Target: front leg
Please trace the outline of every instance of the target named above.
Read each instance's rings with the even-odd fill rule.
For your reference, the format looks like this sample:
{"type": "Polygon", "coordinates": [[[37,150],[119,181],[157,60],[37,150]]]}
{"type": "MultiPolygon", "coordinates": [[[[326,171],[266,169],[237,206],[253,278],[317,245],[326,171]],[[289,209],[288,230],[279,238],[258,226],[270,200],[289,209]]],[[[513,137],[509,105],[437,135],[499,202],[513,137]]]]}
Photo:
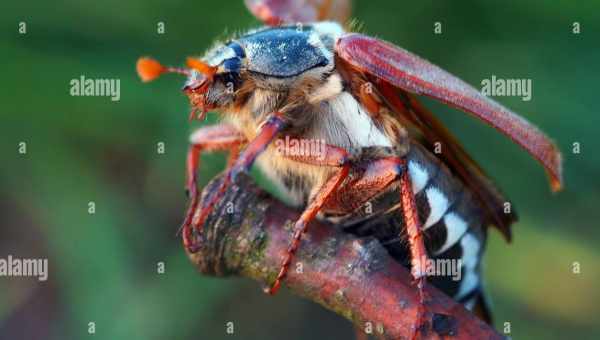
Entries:
{"type": "Polygon", "coordinates": [[[225,150],[229,150],[229,154],[228,169],[232,163],[236,159],[240,145],[246,141],[242,134],[232,126],[228,124],[219,124],[217,125],[201,127],[192,134],[190,138],[191,144],[187,157],[186,178],[186,190],[190,198],[190,203],[183,223],[181,229],[184,246],[190,251],[194,250],[192,244],[192,233],[191,224],[193,216],[198,204],[197,172],[200,165],[200,157],[203,152],[209,152],[225,150]]]}
{"type": "MultiPolygon", "coordinates": [[[[248,171],[256,159],[274,139],[285,126],[281,113],[273,113],[262,125],[258,134],[248,145],[245,149],[227,170],[226,174],[218,188],[212,192],[207,193],[213,197],[208,198],[206,202],[194,219],[193,219],[195,209],[191,211],[190,222],[200,234],[201,227],[217,202],[221,199],[230,183],[236,178],[239,173],[248,171]]],[[[197,251],[196,247],[192,245],[186,249],[192,253],[197,251]]]]}

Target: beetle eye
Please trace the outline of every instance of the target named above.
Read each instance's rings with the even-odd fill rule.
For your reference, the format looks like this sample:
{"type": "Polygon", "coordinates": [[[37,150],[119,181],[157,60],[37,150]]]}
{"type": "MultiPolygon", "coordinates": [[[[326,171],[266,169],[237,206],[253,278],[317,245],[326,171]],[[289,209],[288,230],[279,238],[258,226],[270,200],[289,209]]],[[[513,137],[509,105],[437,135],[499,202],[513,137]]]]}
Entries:
{"type": "Polygon", "coordinates": [[[239,72],[240,70],[241,65],[241,61],[240,59],[236,57],[237,58],[231,58],[224,61],[223,64],[224,69],[225,69],[230,72],[239,72]]]}

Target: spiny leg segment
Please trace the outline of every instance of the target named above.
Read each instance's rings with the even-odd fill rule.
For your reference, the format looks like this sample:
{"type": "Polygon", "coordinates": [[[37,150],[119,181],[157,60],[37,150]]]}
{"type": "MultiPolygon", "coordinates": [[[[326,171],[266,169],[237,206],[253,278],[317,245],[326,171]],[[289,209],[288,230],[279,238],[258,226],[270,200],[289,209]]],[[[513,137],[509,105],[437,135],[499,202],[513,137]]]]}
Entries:
{"type": "Polygon", "coordinates": [[[339,169],[319,190],[294,226],[294,233],[279,273],[272,287],[266,289],[266,293],[275,294],[285,278],[293,257],[297,250],[302,236],[306,231],[309,224],[321,209],[339,211],[351,211],[358,206],[362,206],[371,199],[384,191],[393,183],[399,183],[401,210],[404,220],[412,261],[412,268],[411,272],[417,285],[420,305],[417,314],[415,332],[412,339],[416,337],[423,322],[425,301],[424,284],[426,273],[427,255],[417,209],[415,197],[407,167],[406,158],[396,156],[379,158],[358,163],[350,161],[350,157],[346,151],[338,147],[327,145],[325,149],[327,153],[326,157],[288,157],[306,164],[338,167],[339,169]],[[361,174],[358,178],[346,180],[350,172],[361,174]]]}
{"type": "Polygon", "coordinates": [[[422,226],[419,219],[415,196],[410,178],[407,170],[400,176],[400,190],[402,210],[405,223],[406,232],[407,232],[411,257],[411,273],[417,285],[419,296],[419,307],[417,311],[416,322],[416,326],[413,334],[412,339],[416,339],[426,313],[425,308],[426,297],[424,290],[424,285],[427,273],[427,263],[428,257],[424,243],[422,226]]]}
{"type": "MultiPolygon", "coordinates": [[[[234,161],[230,160],[233,164],[228,168],[224,177],[218,188],[208,194],[209,199],[202,207],[199,214],[195,215],[198,202],[197,197],[199,193],[195,193],[195,200],[192,195],[192,202],[188,211],[188,215],[184,224],[184,228],[190,223],[199,234],[202,230],[203,224],[215,205],[223,196],[230,183],[242,172],[247,172],[257,158],[275,138],[285,125],[284,121],[280,113],[273,113],[265,122],[262,126],[257,136],[251,141],[245,149],[234,161]]],[[[197,247],[191,242],[187,248],[191,252],[197,252],[197,247]]],[[[188,169],[192,169],[194,165],[190,166],[188,161],[188,169]]],[[[191,228],[188,226],[189,232],[191,235],[191,228]]],[[[186,237],[184,232],[184,244],[186,237]]]]}
{"type": "Polygon", "coordinates": [[[191,145],[187,156],[186,179],[186,190],[190,198],[190,203],[183,223],[181,228],[183,243],[187,250],[194,253],[196,250],[192,240],[192,231],[191,224],[193,216],[198,204],[199,194],[197,186],[197,174],[200,163],[200,155],[204,152],[210,152],[224,150],[230,150],[228,165],[228,169],[237,156],[239,147],[245,140],[241,134],[232,126],[227,124],[220,124],[218,125],[202,127],[193,133],[191,137],[191,145]]]}
{"type": "Polygon", "coordinates": [[[286,276],[292,260],[299,246],[302,235],[306,232],[308,225],[315,217],[330,197],[335,193],[342,182],[347,178],[350,167],[348,160],[348,154],[344,149],[329,145],[325,145],[324,150],[325,155],[317,154],[298,156],[293,156],[287,157],[296,161],[307,164],[325,166],[330,166],[339,168],[322,186],[312,199],[310,203],[299,218],[295,223],[293,228],[294,232],[285,257],[280,268],[280,270],[272,286],[265,289],[265,292],[272,295],[276,294],[280,287],[282,281],[286,276]]]}

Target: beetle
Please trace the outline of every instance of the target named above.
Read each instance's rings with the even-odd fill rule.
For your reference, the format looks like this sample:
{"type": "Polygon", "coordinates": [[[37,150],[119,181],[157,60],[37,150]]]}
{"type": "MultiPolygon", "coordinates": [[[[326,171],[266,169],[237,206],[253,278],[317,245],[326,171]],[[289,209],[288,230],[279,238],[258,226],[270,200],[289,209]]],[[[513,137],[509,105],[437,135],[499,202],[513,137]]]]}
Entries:
{"type": "MultiPolygon", "coordinates": [[[[425,60],[395,45],[366,35],[349,32],[339,23],[347,19],[349,2],[344,0],[311,0],[300,6],[294,1],[246,0],[247,6],[266,26],[248,32],[210,49],[202,58],[187,58],[187,68],[166,67],[151,58],[139,58],[136,69],[143,81],[150,81],[164,73],[180,73],[188,77],[182,89],[189,98],[192,108],[190,118],[202,119],[210,109],[222,115],[222,124],[200,128],[192,134],[187,161],[187,187],[191,200],[182,228],[183,245],[191,252],[196,251],[196,239],[208,214],[237,175],[248,170],[255,162],[304,211],[294,225],[292,238],[278,275],[266,292],[275,294],[285,277],[304,232],[316,216],[334,221],[351,232],[361,235],[375,235],[398,259],[409,261],[423,307],[426,300],[423,291],[429,258],[462,259],[463,280],[445,291],[489,321],[489,315],[482,294],[479,266],[486,237],[486,226],[495,226],[510,241],[510,226],[518,219],[513,209],[505,210],[506,198],[442,123],[418,101],[417,95],[427,96],[471,114],[504,134],[527,151],[548,173],[552,191],[562,188],[561,154],[555,144],[534,125],[454,76],[425,60]],[[194,214],[198,206],[197,172],[201,153],[229,149],[230,157],[224,179],[198,214],[194,214]],[[301,145],[304,141],[319,142],[318,152],[290,151],[290,139],[301,145]],[[392,226],[386,230],[368,227],[384,217],[392,226]],[[441,146],[444,152],[433,152],[441,146]],[[370,213],[363,213],[368,204],[370,213]]],[[[426,312],[423,308],[416,321],[420,327],[426,312]]]]}

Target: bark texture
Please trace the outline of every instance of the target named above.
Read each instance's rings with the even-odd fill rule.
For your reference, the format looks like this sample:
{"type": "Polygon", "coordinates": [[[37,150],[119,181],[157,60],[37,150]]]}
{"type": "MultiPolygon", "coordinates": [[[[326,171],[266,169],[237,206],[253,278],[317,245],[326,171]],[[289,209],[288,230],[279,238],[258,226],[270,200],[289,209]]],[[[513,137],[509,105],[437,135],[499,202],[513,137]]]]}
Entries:
{"type": "MultiPolygon", "coordinates": [[[[375,238],[358,238],[324,222],[313,222],[304,236],[299,250],[283,284],[293,292],[317,303],[347,318],[359,329],[370,330],[374,336],[383,339],[408,339],[413,333],[418,304],[418,296],[409,271],[392,259],[375,238]]],[[[286,206],[255,185],[249,177],[241,174],[206,221],[202,235],[198,239],[201,248],[196,254],[187,254],[202,274],[216,276],[242,276],[252,278],[264,286],[270,285],[276,277],[293,232],[291,227],[301,213],[286,206]]],[[[420,331],[420,337],[427,339],[498,339],[503,338],[489,326],[431,285],[427,285],[428,304],[427,326],[420,331]]],[[[208,192],[216,185],[220,177],[211,182],[203,193],[202,201],[207,201],[208,192]]]]}

